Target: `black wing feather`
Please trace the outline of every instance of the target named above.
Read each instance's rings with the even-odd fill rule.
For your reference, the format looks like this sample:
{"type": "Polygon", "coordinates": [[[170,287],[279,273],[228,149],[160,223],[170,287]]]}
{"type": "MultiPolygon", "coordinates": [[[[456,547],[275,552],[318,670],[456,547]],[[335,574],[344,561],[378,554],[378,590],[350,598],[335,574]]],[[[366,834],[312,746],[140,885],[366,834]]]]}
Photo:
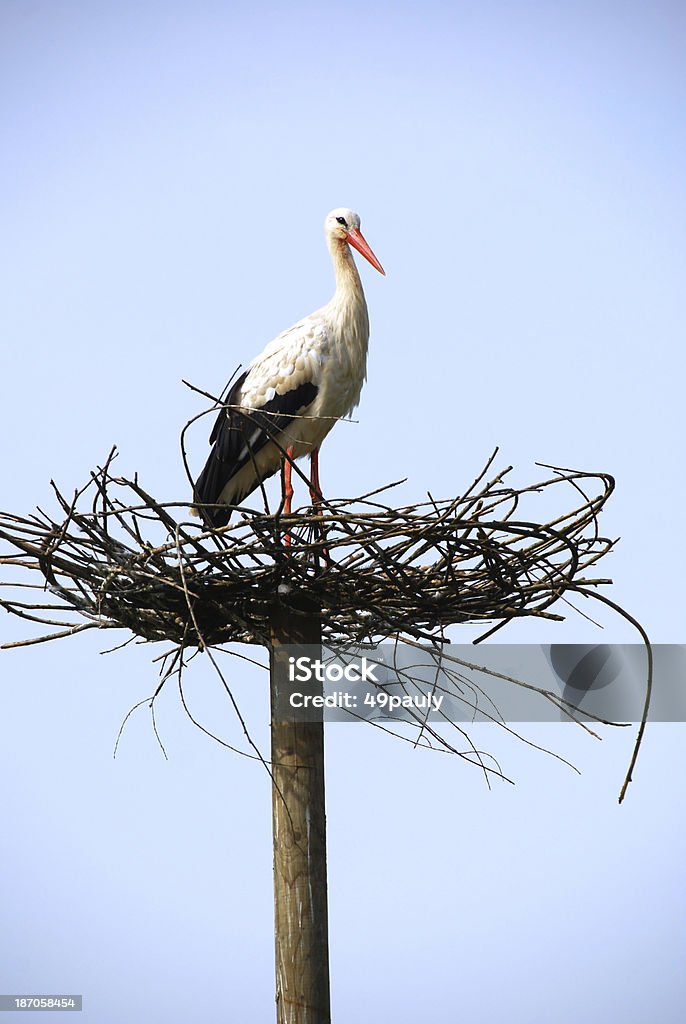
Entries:
{"type": "MultiPolygon", "coordinates": [[[[319,388],[311,382],[304,382],[297,387],[273,398],[258,409],[242,412],[236,408],[222,408],[217,417],[210,438],[212,448],[206,464],[194,487],[194,502],[199,505],[216,503],[227,484],[269,441],[284,431],[299,412],[314,401],[319,388]]],[[[204,518],[214,526],[226,525],[230,517],[230,507],[203,511],[204,518]]],[[[238,406],[240,389],[247,376],[248,370],[234,384],[226,399],[225,406],[238,406]]],[[[239,497],[240,501],[260,484],[256,479],[254,487],[239,497]]]]}
{"type": "MultiPolygon", "coordinates": [[[[234,383],[227,395],[222,406],[238,405],[238,397],[240,390],[248,375],[249,370],[246,370],[234,383]]],[[[229,413],[233,411],[222,407],[219,412],[213,426],[209,439],[210,446],[217,440],[223,422],[229,413]]]]}

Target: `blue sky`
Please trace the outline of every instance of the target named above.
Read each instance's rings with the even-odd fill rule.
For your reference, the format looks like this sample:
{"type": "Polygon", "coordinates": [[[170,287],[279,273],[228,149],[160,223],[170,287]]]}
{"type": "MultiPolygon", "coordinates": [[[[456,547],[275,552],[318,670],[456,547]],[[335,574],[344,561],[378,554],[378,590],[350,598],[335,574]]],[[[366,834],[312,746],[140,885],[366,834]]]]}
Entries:
{"type": "MultiPolygon", "coordinates": [[[[118,444],[120,469],[169,501],[187,494],[178,445],[179,428],[202,407],[181,378],[213,391],[279,331],[327,300],[333,284],[321,224],[334,205],[354,207],[388,277],[362,267],[372,327],[368,382],[353,424],[339,424],[322,451],[322,483],[329,496],[354,494],[407,475],[399,500],[460,493],[497,444],[520,482],[535,478],[535,460],[614,473],[618,487],[605,516],[605,531],[623,538],[604,569],[615,580],[611,595],[641,620],[654,641],[683,641],[683,549],[674,538],[684,498],[677,439],[683,435],[684,44],[686,13],[675,3],[369,5],[105,4],[4,1],[0,6],[0,107],[5,145],[0,170],[3,367],[0,418],[5,444],[0,506],[20,512],[50,503],[50,478],[69,492],[118,444]]],[[[574,759],[582,776],[484,729],[479,742],[498,753],[518,784],[490,791],[461,761],[415,752],[360,725],[327,729],[333,1019],[527,1021],[682,1020],[684,940],[682,726],[651,727],[627,804],[615,804],[632,737],[611,733],[599,744],[552,724],[531,733],[574,759]]],[[[133,645],[117,655],[98,655],[113,639],[88,635],[55,646],[1,654],[4,905],[0,989],[84,992],[84,1021],[269,1019],[273,1005],[269,781],[259,767],[214,745],[190,726],[171,688],[157,710],[169,761],[164,761],[144,711],[127,725],[116,762],[111,753],[123,715],[155,688],[154,650],[133,645]]],[[[574,613],[563,625],[517,624],[503,640],[542,642],[633,641],[629,627],[602,613],[602,633],[574,613]]],[[[190,700],[205,722],[231,743],[240,733],[208,665],[197,659],[187,677],[190,700]]],[[[268,743],[265,678],[226,656],[227,671],[259,743],[268,743]]],[[[191,437],[191,459],[200,467],[206,453],[206,422],[191,437]]],[[[0,639],[16,639],[22,626],[2,616],[0,639]]]]}

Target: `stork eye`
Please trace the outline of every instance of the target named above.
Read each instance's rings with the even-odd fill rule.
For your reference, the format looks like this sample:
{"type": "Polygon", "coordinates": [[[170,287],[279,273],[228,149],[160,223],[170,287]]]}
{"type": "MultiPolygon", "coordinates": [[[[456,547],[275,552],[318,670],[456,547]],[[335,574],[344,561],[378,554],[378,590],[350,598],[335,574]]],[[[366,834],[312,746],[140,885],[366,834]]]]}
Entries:
{"type": "Polygon", "coordinates": [[[336,219],[339,224],[347,228],[347,224],[345,218],[342,216],[338,216],[336,219]]]}

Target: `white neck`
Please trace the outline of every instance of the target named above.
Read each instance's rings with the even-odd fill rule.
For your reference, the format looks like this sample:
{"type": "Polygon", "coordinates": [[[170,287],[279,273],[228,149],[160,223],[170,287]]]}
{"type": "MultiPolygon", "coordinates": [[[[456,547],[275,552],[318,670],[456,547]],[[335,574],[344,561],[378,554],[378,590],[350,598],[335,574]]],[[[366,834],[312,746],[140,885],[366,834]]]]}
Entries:
{"type": "Polygon", "coordinates": [[[366,364],[369,330],[369,324],[367,307],[360,277],[348,244],[344,241],[329,238],[328,243],[335,272],[336,286],[334,295],[328,304],[327,311],[335,327],[334,335],[339,339],[347,353],[345,358],[351,361],[355,378],[359,376],[360,386],[366,375],[366,364]]]}
{"type": "Polygon", "coordinates": [[[328,243],[334,268],[336,283],[336,290],[333,300],[337,305],[346,304],[355,304],[359,302],[366,306],[360,277],[348,244],[342,240],[331,238],[328,243]]]}

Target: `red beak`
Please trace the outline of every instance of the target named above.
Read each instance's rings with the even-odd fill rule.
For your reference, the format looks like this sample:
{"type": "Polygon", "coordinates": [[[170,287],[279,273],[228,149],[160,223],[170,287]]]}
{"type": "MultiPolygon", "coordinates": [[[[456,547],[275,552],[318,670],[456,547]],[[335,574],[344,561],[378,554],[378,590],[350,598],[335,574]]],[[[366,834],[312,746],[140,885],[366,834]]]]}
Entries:
{"type": "Polygon", "coordinates": [[[360,254],[366,258],[375,269],[385,276],[385,272],[382,266],[376,257],[360,231],[355,228],[348,229],[347,238],[348,243],[354,247],[360,254]]]}

